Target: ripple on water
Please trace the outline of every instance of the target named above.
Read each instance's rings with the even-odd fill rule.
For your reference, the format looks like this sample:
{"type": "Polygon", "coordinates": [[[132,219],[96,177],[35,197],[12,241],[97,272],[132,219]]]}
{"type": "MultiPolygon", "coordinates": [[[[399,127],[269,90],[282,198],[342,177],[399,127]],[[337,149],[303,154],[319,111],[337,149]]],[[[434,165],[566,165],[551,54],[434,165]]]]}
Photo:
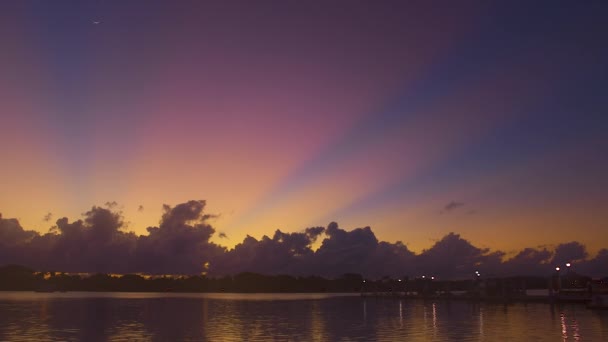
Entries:
{"type": "Polygon", "coordinates": [[[415,341],[549,341],[608,340],[608,313],[591,311],[580,305],[553,306],[537,303],[504,305],[461,302],[402,300],[390,298],[366,298],[320,294],[251,294],[206,294],[202,295],[176,294],[93,294],[52,296],[12,293],[0,295],[0,341],[93,341],[97,340],[120,341],[376,341],[410,340],[415,341]]]}

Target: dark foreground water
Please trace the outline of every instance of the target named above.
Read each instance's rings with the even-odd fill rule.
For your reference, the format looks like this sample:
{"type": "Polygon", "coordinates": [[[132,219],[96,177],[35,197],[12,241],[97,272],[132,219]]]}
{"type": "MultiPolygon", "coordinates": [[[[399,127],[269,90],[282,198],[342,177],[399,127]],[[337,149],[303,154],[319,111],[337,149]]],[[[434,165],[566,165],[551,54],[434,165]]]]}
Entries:
{"type": "Polygon", "coordinates": [[[484,303],[361,298],[356,296],[317,294],[165,294],[143,293],[60,293],[0,292],[0,341],[113,341],[117,340],[186,341],[511,341],[608,341],[608,312],[587,310],[583,305],[554,305],[536,303],[507,305],[484,303]]]}

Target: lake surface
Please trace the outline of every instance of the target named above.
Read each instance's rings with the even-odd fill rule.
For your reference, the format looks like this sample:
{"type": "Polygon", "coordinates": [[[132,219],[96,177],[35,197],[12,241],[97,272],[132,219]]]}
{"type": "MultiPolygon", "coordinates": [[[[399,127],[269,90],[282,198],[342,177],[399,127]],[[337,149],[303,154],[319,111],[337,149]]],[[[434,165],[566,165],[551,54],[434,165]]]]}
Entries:
{"type": "Polygon", "coordinates": [[[341,294],[210,294],[136,293],[90,293],[74,292],[60,293],[0,292],[0,341],[272,341],[528,341],[608,341],[608,311],[587,310],[583,305],[553,305],[541,303],[518,303],[509,305],[458,301],[431,301],[385,298],[377,299],[341,294]]]}

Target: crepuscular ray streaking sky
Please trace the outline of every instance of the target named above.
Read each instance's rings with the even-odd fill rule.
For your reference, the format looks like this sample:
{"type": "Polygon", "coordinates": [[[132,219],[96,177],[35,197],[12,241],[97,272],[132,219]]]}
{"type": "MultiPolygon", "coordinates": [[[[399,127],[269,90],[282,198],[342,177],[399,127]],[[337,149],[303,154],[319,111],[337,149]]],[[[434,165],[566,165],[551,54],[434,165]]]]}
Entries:
{"type": "Polygon", "coordinates": [[[607,6],[601,2],[510,2],[506,3],[369,1],[321,2],[270,1],[250,2],[83,1],[79,2],[7,1],[0,4],[0,211],[7,217],[17,217],[25,227],[45,232],[62,215],[76,219],[93,205],[116,201],[134,232],[145,235],[145,227],[157,225],[165,202],[172,205],[192,199],[206,199],[209,211],[219,215],[213,225],[230,238],[217,241],[230,247],[249,235],[258,237],[278,229],[293,231],[337,221],[344,227],[372,226],[379,240],[406,242],[416,252],[453,230],[477,244],[506,251],[573,240],[584,242],[591,251],[608,246],[607,229],[608,158],[606,81],[608,77],[607,6]]]}

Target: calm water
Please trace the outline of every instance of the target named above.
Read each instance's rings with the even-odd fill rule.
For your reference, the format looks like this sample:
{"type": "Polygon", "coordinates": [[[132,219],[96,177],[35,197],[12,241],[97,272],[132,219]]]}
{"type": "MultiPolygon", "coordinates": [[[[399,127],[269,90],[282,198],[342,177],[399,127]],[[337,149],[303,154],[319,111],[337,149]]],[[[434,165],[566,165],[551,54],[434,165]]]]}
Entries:
{"type": "Polygon", "coordinates": [[[361,298],[357,296],[316,294],[164,294],[142,293],[55,293],[0,292],[0,341],[115,341],[119,340],[166,341],[399,341],[608,341],[608,312],[588,310],[582,305],[516,304],[505,305],[458,302],[361,298]]]}

